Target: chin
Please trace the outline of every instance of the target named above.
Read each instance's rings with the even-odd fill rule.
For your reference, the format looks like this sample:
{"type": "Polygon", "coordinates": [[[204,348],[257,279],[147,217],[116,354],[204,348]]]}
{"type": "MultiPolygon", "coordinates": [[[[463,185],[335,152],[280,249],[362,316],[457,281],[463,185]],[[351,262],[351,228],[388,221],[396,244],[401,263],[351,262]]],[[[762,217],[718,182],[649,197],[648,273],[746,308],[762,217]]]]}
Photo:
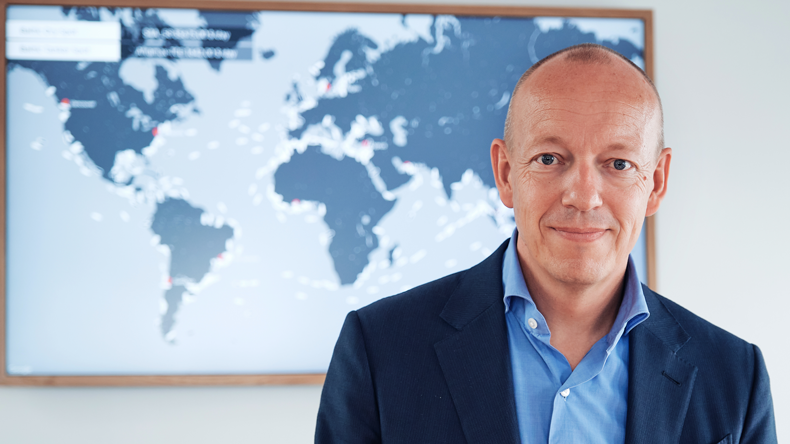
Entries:
{"type": "Polygon", "coordinates": [[[608,258],[580,258],[551,258],[549,262],[545,265],[548,272],[556,279],[567,284],[574,285],[591,285],[600,282],[609,274],[611,267],[608,258]]]}

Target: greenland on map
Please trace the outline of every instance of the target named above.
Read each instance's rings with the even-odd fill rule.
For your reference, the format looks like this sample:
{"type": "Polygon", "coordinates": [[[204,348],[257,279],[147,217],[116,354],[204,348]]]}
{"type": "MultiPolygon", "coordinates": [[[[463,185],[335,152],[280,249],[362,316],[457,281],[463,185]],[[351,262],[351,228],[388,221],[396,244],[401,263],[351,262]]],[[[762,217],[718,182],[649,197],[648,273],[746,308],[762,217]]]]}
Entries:
{"type": "MultiPolygon", "coordinates": [[[[349,311],[476,264],[495,250],[514,230],[513,214],[499,202],[489,158],[490,141],[502,135],[511,92],[521,74],[539,59],[570,45],[592,42],[608,46],[644,68],[645,32],[642,20],[603,18],[511,18],[357,13],[295,12],[9,6],[6,15],[7,205],[6,371],[8,375],[145,375],[325,373],[343,319],[349,311]]],[[[642,280],[646,279],[644,235],[633,254],[642,280]]]]}

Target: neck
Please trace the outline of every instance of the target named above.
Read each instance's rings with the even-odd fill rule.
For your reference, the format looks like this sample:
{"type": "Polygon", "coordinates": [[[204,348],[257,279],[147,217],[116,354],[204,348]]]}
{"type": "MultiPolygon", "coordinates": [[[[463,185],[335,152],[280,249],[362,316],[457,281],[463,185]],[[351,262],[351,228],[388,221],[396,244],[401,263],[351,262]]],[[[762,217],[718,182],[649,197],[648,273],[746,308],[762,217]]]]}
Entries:
{"type": "Polygon", "coordinates": [[[602,281],[587,285],[559,281],[537,266],[530,266],[525,255],[519,254],[520,264],[529,291],[534,303],[545,319],[551,333],[551,345],[563,354],[573,370],[594,344],[609,333],[617,316],[623,295],[625,282],[625,271],[608,277],[602,281]]]}

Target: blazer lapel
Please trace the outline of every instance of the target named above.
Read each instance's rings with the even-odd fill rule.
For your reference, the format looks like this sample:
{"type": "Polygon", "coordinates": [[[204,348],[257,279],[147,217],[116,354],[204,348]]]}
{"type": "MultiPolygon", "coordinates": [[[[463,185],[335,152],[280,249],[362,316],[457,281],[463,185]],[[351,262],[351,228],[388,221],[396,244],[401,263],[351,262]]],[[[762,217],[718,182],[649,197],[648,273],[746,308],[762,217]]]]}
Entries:
{"type": "Polygon", "coordinates": [[[650,313],[649,318],[629,333],[629,371],[628,402],[625,443],[654,443],[679,442],[697,371],[697,367],[678,357],[676,353],[691,338],[654,293],[648,287],[642,286],[650,313]]]}
{"type": "Polygon", "coordinates": [[[466,272],[461,282],[449,299],[440,316],[458,331],[433,345],[468,443],[519,443],[519,438],[503,299],[502,272],[502,259],[507,243],[506,241],[496,252],[480,264],[466,272]]]}

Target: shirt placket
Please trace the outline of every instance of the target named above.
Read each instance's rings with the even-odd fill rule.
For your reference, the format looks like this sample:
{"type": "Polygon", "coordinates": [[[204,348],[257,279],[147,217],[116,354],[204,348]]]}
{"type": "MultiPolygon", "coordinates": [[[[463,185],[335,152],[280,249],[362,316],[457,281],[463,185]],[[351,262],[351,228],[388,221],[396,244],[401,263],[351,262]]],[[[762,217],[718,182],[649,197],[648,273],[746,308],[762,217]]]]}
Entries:
{"type": "Polygon", "coordinates": [[[557,393],[561,392],[560,387],[570,378],[572,371],[569,364],[563,355],[550,344],[550,333],[545,319],[532,303],[522,299],[519,316],[521,329],[541,357],[548,368],[554,379],[554,384],[558,389],[557,393]]]}
{"type": "Polygon", "coordinates": [[[567,429],[567,423],[570,419],[569,409],[573,408],[572,392],[579,389],[583,389],[583,385],[589,383],[603,369],[612,347],[607,336],[599,340],[573,371],[566,358],[550,344],[550,332],[544,318],[531,303],[522,299],[520,307],[516,308],[521,329],[546,364],[554,378],[557,389],[554,396],[548,442],[551,444],[568,442],[567,429]]]}
{"type": "Polygon", "coordinates": [[[549,432],[549,444],[556,444],[564,443],[579,437],[569,436],[568,431],[574,428],[569,426],[568,421],[572,420],[571,410],[575,407],[578,396],[573,396],[576,391],[585,389],[585,385],[592,384],[592,380],[601,373],[613,348],[606,337],[599,340],[577,366],[558,390],[554,399],[553,410],[549,432]]]}

